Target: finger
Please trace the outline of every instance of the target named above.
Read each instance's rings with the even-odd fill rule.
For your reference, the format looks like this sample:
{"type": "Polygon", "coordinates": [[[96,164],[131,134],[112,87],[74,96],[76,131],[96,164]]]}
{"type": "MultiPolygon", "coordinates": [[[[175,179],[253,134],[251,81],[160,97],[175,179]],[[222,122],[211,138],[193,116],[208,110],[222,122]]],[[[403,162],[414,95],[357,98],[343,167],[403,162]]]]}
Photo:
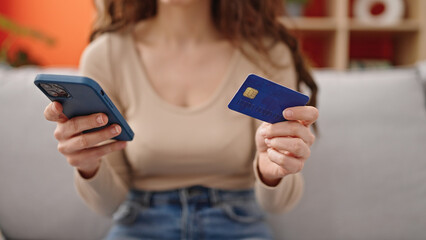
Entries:
{"type": "Polygon", "coordinates": [[[68,162],[71,166],[76,167],[82,169],[89,168],[87,167],[93,165],[93,161],[96,161],[103,157],[103,156],[115,151],[121,150],[125,148],[126,146],[126,142],[122,141],[119,141],[115,142],[92,148],[83,150],[75,153],[67,157],[68,162]]]}
{"type": "Polygon", "coordinates": [[[296,107],[288,108],[283,111],[283,115],[285,119],[290,120],[298,120],[302,122],[305,126],[309,126],[310,125],[316,121],[319,115],[318,109],[314,107],[310,106],[300,106],[296,107]]]}
{"type": "Polygon", "coordinates": [[[69,139],[65,141],[60,142],[58,145],[58,151],[64,154],[71,154],[81,150],[91,148],[100,143],[119,135],[121,132],[121,128],[118,124],[114,124],[106,128],[95,132],[93,132],[79,135],[69,139]]]}
{"type": "Polygon", "coordinates": [[[101,113],[91,114],[91,115],[75,117],[60,125],[59,124],[55,132],[55,136],[58,140],[65,139],[69,138],[75,135],[82,133],[83,131],[103,126],[108,123],[108,118],[105,114],[101,113]]]}
{"type": "Polygon", "coordinates": [[[316,137],[312,134],[311,130],[299,122],[297,121],[288,121],[284,122],[281,122],[273,124],[266,125],[260,129],[261,134],[264,138],[285,137],[295,137],[300,138],[306,143],[310,146],[314,143],[316,137]]]}
{"type": "Polygon", "coordinates": [[[305,162],[301,160],[284,154],[277,151],[274,149],[270,148],[267,150],[268,154],[268,158],[273,162],[278,165],[281,169],[277,170],[280,171],[280,175],[285,175],[289,173],[295,173],[299,172],[303,169],[304,163],[305,162]]]}
{"type": "Polygon", "coordinates": [[[52,102],[45,108],[44,113],[44,115],[47,120],[57,122],[64,122],[68,120],[68,118],[63,114],[63,110],[62,105],[58,102],[52,102]]]}
{"type": "Polygon", "coordinates": [[[267,148],[266,144],[265,143],[265,132],[267,131],[267,127],[272,124],[268,123],[265,123],[264,121],[258,128],[255,135],[255,139],[257,150],[261,152],[266,152],[267,148]]]}
{"type": "Polygon", "coordinates": [[[278,138],[266,139],[265,140],[266,145],[270,148],[274,148],[275,150],[280,152],[286,155],[289,155],[293,156],[297,158],[305,159],[309,158],[311,152],[309,147],[303,140],[299,138],[277,137],[278,138]]]}

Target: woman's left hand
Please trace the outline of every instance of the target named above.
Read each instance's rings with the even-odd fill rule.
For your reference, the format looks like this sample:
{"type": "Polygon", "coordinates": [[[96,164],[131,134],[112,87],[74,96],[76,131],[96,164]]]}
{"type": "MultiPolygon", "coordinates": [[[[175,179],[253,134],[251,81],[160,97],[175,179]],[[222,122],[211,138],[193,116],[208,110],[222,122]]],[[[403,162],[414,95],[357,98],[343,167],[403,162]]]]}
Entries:
{"type": "Polygon", "coordinates": [[[256,145],[259,155],[258,164],[258,168],[261,180],[266,184],[270,186],[276,186],[282,178],[289,174],[293,174],[299,172],[303,169],[305,162],[310,155],[310,146],[315,142],[315,137],[311,131],[310,127],[317,119],[319,114],[317,108],[309,106],[302,106],[300,107],[295,107],[284,110],[283,115],[288,121],[272,124],[264,123],[257,129],[256,136],[256,145]]]}

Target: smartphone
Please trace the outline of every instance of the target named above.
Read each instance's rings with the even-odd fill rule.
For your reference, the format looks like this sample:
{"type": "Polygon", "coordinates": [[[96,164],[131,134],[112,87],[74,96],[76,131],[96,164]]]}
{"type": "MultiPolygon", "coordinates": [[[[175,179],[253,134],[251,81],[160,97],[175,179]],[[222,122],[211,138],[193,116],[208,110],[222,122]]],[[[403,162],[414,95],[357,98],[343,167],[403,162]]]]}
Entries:
{"type": "Polygon", "coordinates": [[[108,117],[108,122],[105,126],[86,131],[83,133],[99,130],[115,123],[120,125],[122,129],[121,134],[113,138],[122,141],[130,141],[134,138],[134,133],[124,118],[97,82],[87,77],[66,75],[44,74],[38,74],[34,80],[34,84],[52,101],[56,101],[62,104],[63,108],[63,113],[70,119],[77,116],[83,116],[95,113],[105,113],[108,117]]]}

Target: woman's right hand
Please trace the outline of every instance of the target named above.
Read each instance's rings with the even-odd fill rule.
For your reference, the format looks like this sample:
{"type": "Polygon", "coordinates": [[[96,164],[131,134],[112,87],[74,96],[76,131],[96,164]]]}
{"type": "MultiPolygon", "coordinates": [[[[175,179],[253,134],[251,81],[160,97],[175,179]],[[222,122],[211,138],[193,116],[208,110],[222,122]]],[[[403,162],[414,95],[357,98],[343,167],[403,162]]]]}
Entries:
{"type": "Polygon", "coordinates": [[[111,152],[123,149],[126,145],[126,142],[122,141],[117,141],[99,146],[99,144],[114,137],[119,135],[121,132],[121,127],[117,124],[112,124],[112,125],[100,130],[88,133],[82,133],[83,131],[103,126],[108,123],[108,117],[102,113],[97,113],[85,116],[76,117],[69,119],[63,114],[62,105],[58,102],[51,102],[46,108],[44,112],[45,118],[50,121],[57,122],[57,126],[54,135],[58,142],[58,151],[64,155],[70,165],[78,169],[82,177],[87,178],[93,177],[96,173],[100,165],[101,157],[111,152]]]}

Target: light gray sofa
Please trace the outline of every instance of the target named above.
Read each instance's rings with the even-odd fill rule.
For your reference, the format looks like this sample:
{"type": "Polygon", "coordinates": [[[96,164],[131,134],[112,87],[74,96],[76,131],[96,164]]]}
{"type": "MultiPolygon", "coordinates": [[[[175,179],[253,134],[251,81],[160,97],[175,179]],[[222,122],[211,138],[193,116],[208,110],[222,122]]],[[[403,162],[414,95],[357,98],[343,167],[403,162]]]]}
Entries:
{"type": "MultiPolygon", "coordinates": [[[[306,183],[305,194],[299,205],[292,211],[283,215],[270,215],[269,219],[278,239],[422,239],[426,239],[426,116],[424,94],[418,72],[415,68],[358,72],[339,72],[327,71],[315,72],[321,91],[319,97],[320,118],[318,122],[321,134],[313,148],[312,156],[303,171],[306,183]]],[[[0,68],[0,228],[8,239],[101,239],[110,225],[110,220],[96,215],[86,208],[74,189],[71,168],[56,150],[56,142],[53,137],[54,124],[44,120],[43,111],[49,100],[33,85],[34,76],[41,72],[49,73],[76,74],[74,69],[42,69],[32,68],[12,69],[0,68]]]]}

